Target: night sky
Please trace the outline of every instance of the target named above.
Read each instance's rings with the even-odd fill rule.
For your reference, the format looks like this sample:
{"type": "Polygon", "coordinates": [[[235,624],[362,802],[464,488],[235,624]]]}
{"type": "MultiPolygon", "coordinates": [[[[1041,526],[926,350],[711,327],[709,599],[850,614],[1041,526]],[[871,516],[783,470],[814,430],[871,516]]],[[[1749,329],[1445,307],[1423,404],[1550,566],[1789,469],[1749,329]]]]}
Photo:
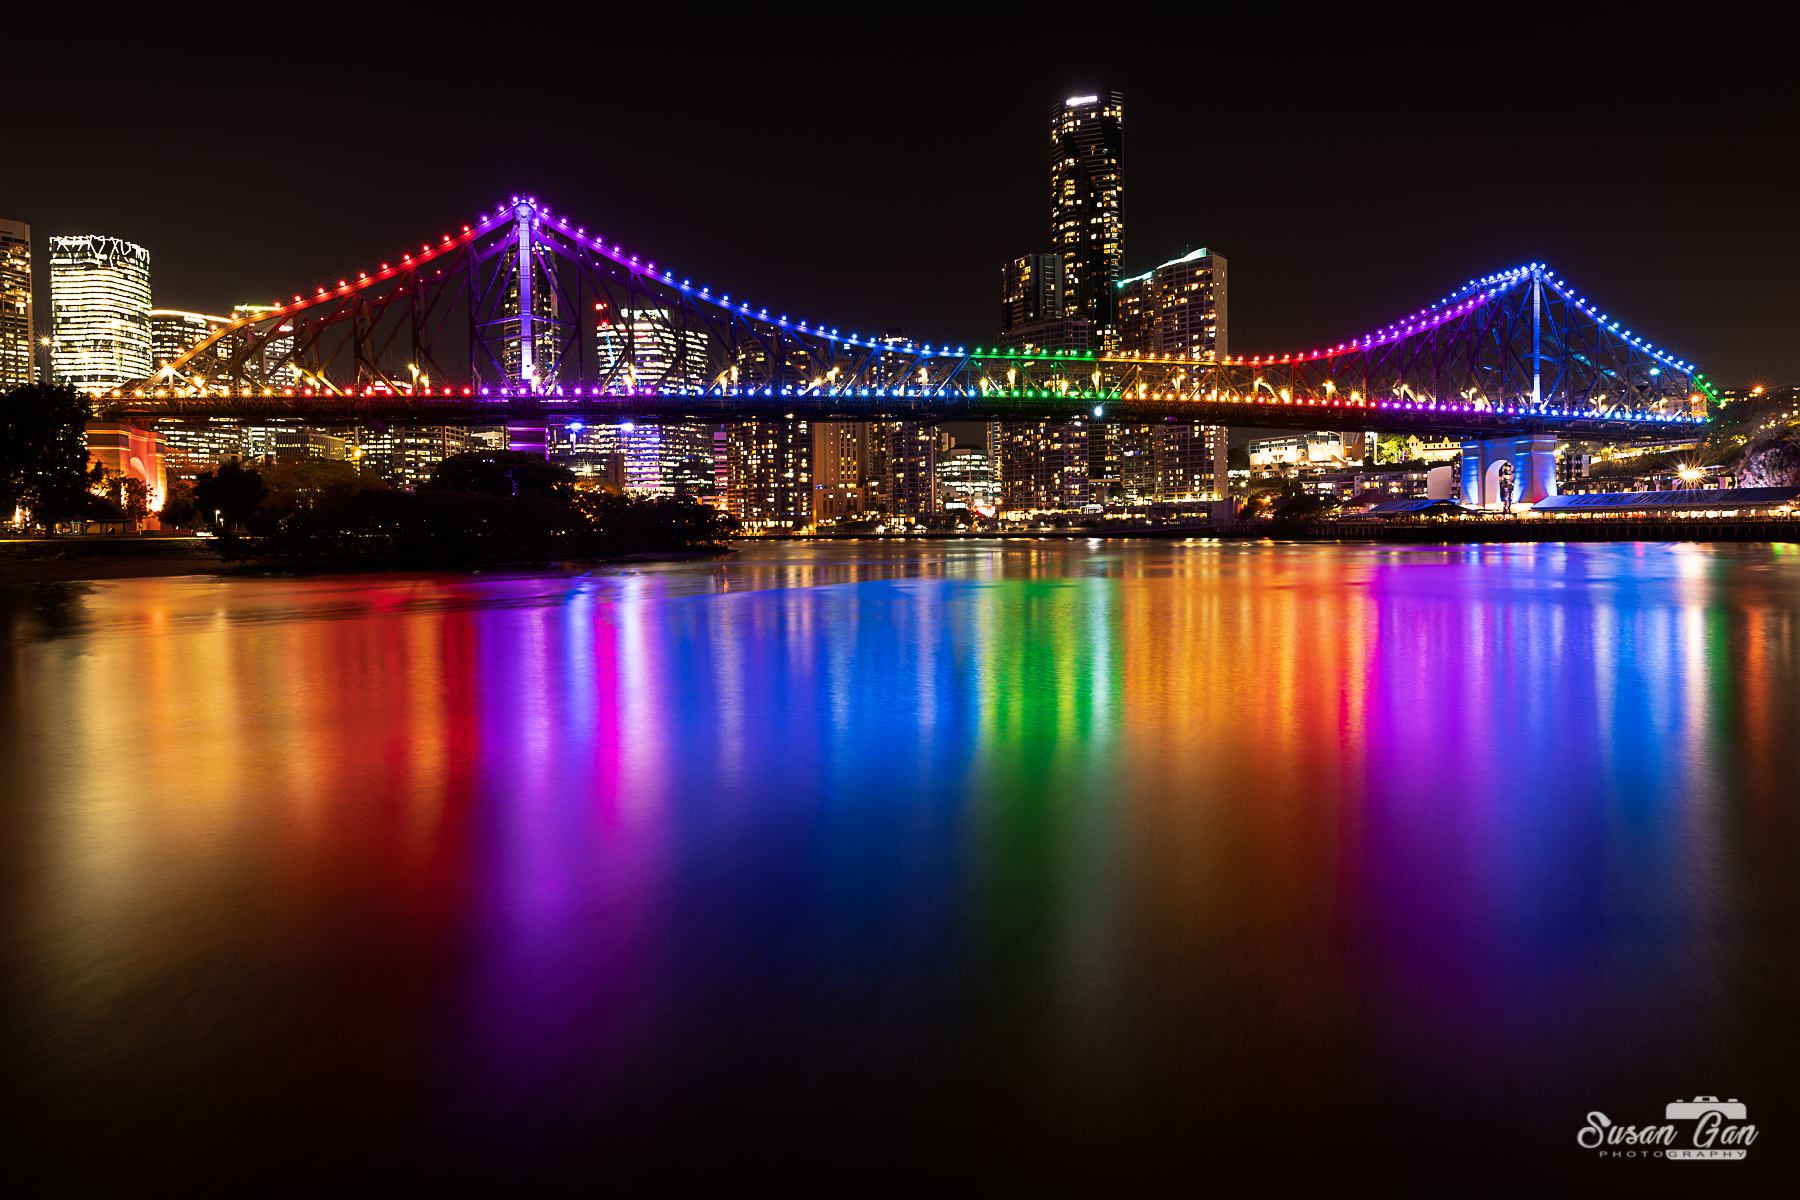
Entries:
{"type": "Polygon", "coordinates": [[[1726,385],[1800,383],[1800,109],[1777,53],[1792,31],[1688,16],[1665,35],[1633,8],[1604,22],[1457,7],[1407,23],[1152,18],[1127,6],[1089,6],[1063,21],[1051,9],[1007,10],[1036,35],[998,36],[967,18],[887,8],[880,23],[763,13],[736,24],[672,6],[650,26],[599,14],[562,23],[543,9],[461,26],[448,10],[396,24],[340,10],[282,10],[300,24],[288,32],[264,10],[212,14],[179,36],[117,25],[79,45],[65,27],[20,35],[58,54],[35,55],[22,137],[7,136],[0,215],[30,223],[39,245],[54,233],[117,234],[150,248],[157,305],[211,311],[311,290],[449,232],[514,193],[532,194],[631,250],[734,297],[847,329],[901,328],[918,341],[993,344],[1001,260],[1048,247],[1047,111],[1055,99],[1114,87],[1126,94],[1126,271],[1136,273],[1192,248],[1210,246],[1231,260],[1230,337],[1234,353],[1280,352],[1349,339],[1434,301],[1471,276],[1542,259],[1617,317],[1726,385]],[[1116,19],[1116,36],[1044,32],[1116,19]]]}

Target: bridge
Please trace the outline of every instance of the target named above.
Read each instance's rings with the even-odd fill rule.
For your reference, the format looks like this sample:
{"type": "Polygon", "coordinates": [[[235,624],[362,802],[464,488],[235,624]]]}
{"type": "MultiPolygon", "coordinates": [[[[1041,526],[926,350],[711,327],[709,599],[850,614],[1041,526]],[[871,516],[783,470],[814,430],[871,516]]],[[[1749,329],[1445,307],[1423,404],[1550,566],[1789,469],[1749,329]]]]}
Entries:
{"type": "Polygon", "coordinates": [[[296,418],[318,423],[508,424],[520,433],[560,421],[810,419],[1186,421],[1225,425],[1455,434],[1478,438],[1638,438],[1696,434],[1714,389],[1691,363],[1626,328],[1541,263],[1476,278],[1414,314],[1330,347],[1214,360],[920,344],[827,326],[724,294],[639,256],[529,197],[517,197],[472,222],[356,275],[273,303],[224,327],[155,373],[97,398],[108,417],[130,420],[209,417],[296,418]]]}

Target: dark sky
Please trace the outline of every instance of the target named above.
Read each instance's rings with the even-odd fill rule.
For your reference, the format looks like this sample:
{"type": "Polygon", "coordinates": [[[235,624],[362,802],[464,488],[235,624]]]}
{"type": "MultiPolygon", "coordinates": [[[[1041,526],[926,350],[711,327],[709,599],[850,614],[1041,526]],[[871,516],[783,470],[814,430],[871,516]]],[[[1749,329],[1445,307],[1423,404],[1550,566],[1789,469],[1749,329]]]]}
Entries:
{"type": "Polygon", "coordinates": [[[643,26],[596,6],[585,18],[503,7],[471,24],[415,8],[407,21],[287,7],[288,30],[267,9],[202,12],[177,36],[126,26],[76,46],[65,28],[29,32],[16,44],[40,46],[22,138],[9,135],[0,174],[0,215],[31,223],[35,236],[92,232],[123,236],[150,248],[157,305],[218,311],[331,282],[447,232],[514,193],[529,193],[684,276],[795,316],[861,330],[899,326],[921,341],[992,344],[1001,259],[1047,247],[1047,106],[1062,96],[1113,87],[1126,93],[1126,269],[1134,273],[1201,244],[1229,256],[1233,352],[1283,351],[1348,339],[1433,301],[1470,276],[1543,259],[1633,328],[1695,362],[1722,385],[1800,382],[1800,107],[1779,54],[1793,31],[1694,10],[1667,30],[1642,7],[1593,19],[1458,6],[1396,23],[1286,13],[1239,21],[1196,6],[1186,21],[1123,6],[1087,6],[1062,19],[1051,8],[1007,9],[1005,23],[1040,33],[994,36],[975,11],[882,10],[883,21],[763,13],[740,23],[669,5],[643,26]],[[1117,19],[1115,32],[1074,30],[1117,19]]]}

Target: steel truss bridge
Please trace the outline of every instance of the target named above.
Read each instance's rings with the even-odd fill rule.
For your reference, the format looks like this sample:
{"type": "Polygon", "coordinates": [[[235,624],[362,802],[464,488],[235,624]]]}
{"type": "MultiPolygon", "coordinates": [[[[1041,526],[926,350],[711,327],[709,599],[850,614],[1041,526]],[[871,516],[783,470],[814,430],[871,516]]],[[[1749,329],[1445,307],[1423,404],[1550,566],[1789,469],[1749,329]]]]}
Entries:
{"type": "Polygon", "coordinates": [[[1066,420],[1157,421],[1471,435],[1550,432],[1593,439],[1698,433],[1713,388],[1692,364],[1632,333],[1538,262],[1469,282],[1434,305],[1350,342],[1304,352],[1211,360],[921,345],[827,327],[730,297],[631,254],[530,198],[517,198],[476,221],[366,272],[235,321],[146,378],[96,398],[109,415],[129,419],[225,417],[302,419],[312,423],[539,424],[570,420],[727,420],[780,417],[816,420],[1066,420]]]}

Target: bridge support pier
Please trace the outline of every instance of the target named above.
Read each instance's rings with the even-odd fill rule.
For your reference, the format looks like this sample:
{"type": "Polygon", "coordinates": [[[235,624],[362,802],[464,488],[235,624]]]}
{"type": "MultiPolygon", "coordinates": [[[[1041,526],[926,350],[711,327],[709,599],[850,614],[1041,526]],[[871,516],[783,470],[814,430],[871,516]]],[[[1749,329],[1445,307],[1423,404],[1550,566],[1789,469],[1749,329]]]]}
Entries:
{"type": "Polygon", "coordinates": [[[507,425],[509,450],[534,454],[539,457],[548,458],[548,433],[546,424],[542,421],[533,422],[512,422],[507,425]]]}
{"type": "Polygon", "coordinates": [[[1534,504],[1557,493],[1555,462],[1555,434],[1522,434],[1511,436],[1468,438],[1462,442],[1461,475],[1461,503],[1472,508],[1499,508],[1502,503],[1498,485],[1500,464],[1512,463],[1514,478],[1513,502],[1534,504]]]}

